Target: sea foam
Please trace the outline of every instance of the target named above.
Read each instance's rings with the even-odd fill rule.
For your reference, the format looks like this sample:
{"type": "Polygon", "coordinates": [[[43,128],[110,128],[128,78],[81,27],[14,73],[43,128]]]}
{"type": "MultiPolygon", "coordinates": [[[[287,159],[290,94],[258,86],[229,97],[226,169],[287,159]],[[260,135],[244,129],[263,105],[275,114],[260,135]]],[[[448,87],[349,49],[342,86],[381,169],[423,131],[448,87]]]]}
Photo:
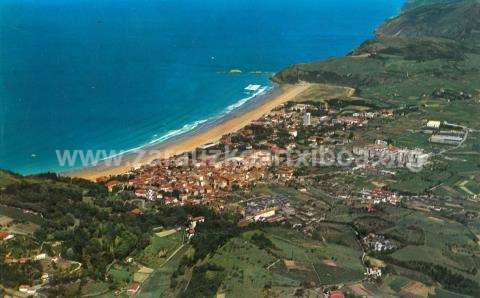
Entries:
{"type": "Polygon", "coordinates": [[[223,111],[216,115],[209,118],[204,119],[195,121],[187,124],[178,129],[171,130],[159,137],[151,140],[146,144],[125,150],[117,154],[113,154],[103,159],[108,159],[116,157],[120,155],[133,152],[144,149],[149,146],[160,143],[185,134],[192,131],[196,129],[200,126],[204,124],[212,123],[228,115],[241,107],[247,103],[251,100],[258,96],[263,95],[274,88],[270,86],[260,86],[256,92],[249,96],[241,99],[238,101],[226,107],[223,111]]]}
{"type": "Polygon", "coordinates": [[[200,126],[200,125],[218,120],[224,117],[238,109],[257,96],[265,94],[272,89],[272,87],[266,86],[261,86],[256,92],[249,96],[241,99],[238,101],[228,106],[220,113],[215,116],[208,118],[200,120],[187,124],[180,128],[175,130],[170,131],[160,137],[151,140],[148,145],[154,144],[166,141],[174,137],[179,136],[192,131],[200,126]]]}

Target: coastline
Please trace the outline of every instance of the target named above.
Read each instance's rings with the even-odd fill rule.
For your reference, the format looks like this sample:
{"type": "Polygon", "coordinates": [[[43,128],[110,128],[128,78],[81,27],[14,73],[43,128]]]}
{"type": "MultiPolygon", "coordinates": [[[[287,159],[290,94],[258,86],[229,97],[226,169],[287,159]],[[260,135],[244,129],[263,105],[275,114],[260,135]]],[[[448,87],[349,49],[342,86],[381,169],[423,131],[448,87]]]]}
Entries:
{"type": "Polygon", "coordinates": [[[148,164],[157,159],[164,159],[187,152],[189,152],[205,144],[218,141],[225,134],[236,132],[250,123],[266,114],[282,103],[292,100],[300,94],[308,89],[312,84],[285,85],[280,86],[278,94],[274,93],[266,98],[257,105],[235,111],[232,116],[226,117],[199,131],[184,135],[175,140],[155,144],[150,147],[143,149],[147,154],[141,157],[136,154],[125,154],[121,160],[121,164],[117,165],[106,165],[104,161],[99,165],[63,173],[63,175],[91,180],[96,180],[97,178],[121,174],[129,171],[133,168],[148,164]]]}

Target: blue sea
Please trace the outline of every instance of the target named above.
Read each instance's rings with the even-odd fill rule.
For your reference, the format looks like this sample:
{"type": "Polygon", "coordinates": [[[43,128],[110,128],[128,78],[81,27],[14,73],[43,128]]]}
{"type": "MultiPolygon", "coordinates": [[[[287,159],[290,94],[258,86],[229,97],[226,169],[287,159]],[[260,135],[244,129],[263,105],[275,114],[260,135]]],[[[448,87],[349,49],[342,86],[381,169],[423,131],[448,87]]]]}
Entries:
{"type": "Polygon", "coordinates": [[[189,131],[225,115],[248,103],[255,92],[244,90],[249,83],[271,88],[270,76],[290,64],[324,59],[345,54],[365,40],[373,36],[373,30],[382,22],[399,12],[403,0],[130,0],[1,0],[0,5],[0,167],[24,174],[30,174],[45,171],[64,171],[57,161],[56,150],[126,150],[164,141],[189,131]],[[230,74],[233,69],[241,70],[241,74],[230,74]]]}

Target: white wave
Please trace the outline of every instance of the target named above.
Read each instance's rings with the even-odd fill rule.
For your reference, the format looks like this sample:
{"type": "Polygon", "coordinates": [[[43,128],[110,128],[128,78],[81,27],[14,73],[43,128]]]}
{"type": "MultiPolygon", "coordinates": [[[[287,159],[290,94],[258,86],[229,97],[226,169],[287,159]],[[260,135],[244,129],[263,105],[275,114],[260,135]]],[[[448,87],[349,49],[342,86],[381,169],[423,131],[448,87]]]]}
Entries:
{"type": "Polygon", "coordinates": [[[224,111],[216,116],[205,119],[200,120],[184,125],[182,128],[170,131],[158,138],[155,138],[148,143],[151,144],[162,142],[174,137],[184,134],[193,130],[197,128],[198,126],[207,122],[217,120],[235,110],[242,106],[249,101],[257,96],[262,95],[272,89],[272,87],[266,86],[262,86],[259,90],[250,96],[241,99],[235,103],[225,108],[224,111]]]}
{"type": "Polygon", "coordinates": [[[249,84],[248,86],[244,88],[244,90],[251,91],[257,91],[261,86],[262,85],[254,84],[249,84]]]}
{"type": "MultiPolygon", "coordinates": [[[[216,116],[205,119],[200,120],[187,124],[182,127],[178,129],[172,130],[168,132],[160,137],[152,139],[148,144],[144,144],[127,150],[122,151],[119,153],[111,155],[103,159],[108,159],[116,157],[127,153],[136,151],[141,150],[146,147],[153,144],[162,142],[172,138],[186,133],[191,131],[195,129],[200,125],[210,121],[214,121],[219,119],[223,117],[247,103],[249,101],[257,96],[265,94],[273,88],[269,86],[262,86],[259,90],[250,96],[241,99],[235,103],[230,105],[224,109],[221,113],[216,116]]],[[[154,137],[158,135],[155,134],[154,137]]]]}
{"type": "MultiPolygon", "coordinates": [[[[131,152],[135,152],[141,150],[150,145],[161,142],[165,141],[176,136],[178,136],[188,132],[191,131],[196,128],[200,125],[210,120],[211,119],[203,119],[184,125],[182,128],[170,131],[158,138],[151,140],[148,144],[144,144],[127,150],[123,150],[118,153],[109,155],[109,156],[101,159],[101,160],[105,160],[117,157],[131,152]]],[[[157,134],[153,135],[156,136],[157,134]]]]}
{"type": "Polygon", "coordinates": [[[170,131],[158,138],[154,139],[149,142],[149,144],[152,144],[164,141],[176,136],[181,135],[190,131],[194,129],[200,125],[206,122],[211,119],[203,119],[201,120],[195,121],[195,122],[184,125],[182,128],[170,131]]]}
{"type": "Polygon", "coordinates": [[[266,92],[270,90],[270,87],[266,86],[262,86],[262,87],[257,89],[259,90],[250,96],[241,99],[235,103],[230,105],[223,111],[221,115],[223,116],[237,109],[242,106],[249,101],[257,96],[265,94],[266,92]]]}

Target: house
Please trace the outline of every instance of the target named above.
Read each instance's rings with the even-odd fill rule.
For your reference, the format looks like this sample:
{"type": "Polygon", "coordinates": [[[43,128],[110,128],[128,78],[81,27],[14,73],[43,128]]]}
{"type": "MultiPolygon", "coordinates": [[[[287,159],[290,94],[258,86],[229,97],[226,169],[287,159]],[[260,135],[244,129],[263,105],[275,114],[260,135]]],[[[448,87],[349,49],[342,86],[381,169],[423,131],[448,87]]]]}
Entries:
{"type": "Polygon", "coordinates": [[[145,189],[137,189],[135,190],[135,194],[137,197],[141,197],[145,198],[147,197],[147,193],[146,193],[145,189]]]}
{"type": "Polygon", "coordinates": [[[367,270],[365,274],[366,275],[369,277],[376,278],[380,278],[382,276],[382,272],[380,268],[377,269],[373,268],[367,267],[367,270]]]}
{"type": "Polygon", "coordinates": [[[288,132],[292,137],[296,138],[298,134],[297,130],[293,129],[289,129],[288,132]]]}
{"type": "Polygon", "coordinates": [[[276,209],[274,208],[271,208],[261,211],[253,216],[253,219],[256,221],[262,221],[266,219],[275,215],[276,213],[276,209]]]}
{"type": "Polygon", "coordinates": [[[203,216],[197,216],[199,217],[195,217],[190,220],[192,221],[202,223],[205,221],[205,217],[203,216]]]}
{"type": "Polygon", "coordinates": [[[119,181],[115,180],[110,180],[112,181],[107,182],[105,185],[110,193],[113,189],[117,186],[121,184],[119,181]]]}
{"type": "Polygon", "coordinates": [[[280,166],[277,172],[278,177],[284,180],[288,180],[292,179],[294,170],[288,166],[289,165],[284,164],[280,166]]]}
{"type": "Polygon", "coordinates": [[[30,295],[35,295],[36,293],[36,289],[28,285],[20,285],[19,288],[19,292],[24,293],[30,295]]]}
{"type": "Polygon", "coordinates": [[[429,120],[426,125],[429,128],[439,129],[441,124],[441,123],[442,122],[438,121],[429,120]]]}
{"type": "Polygon", "coordinates": [[[284,147],[288,150],[292,150],[296,148],[296,144],[295,143],[291,143],[285,146],[287,147],[284,147]]]}
{"type": "Polygon", "coordinates": [[[126,263],[131,263],[135,260],[131,257],[127,257],[125,260],[126,263]]]}
{"type": "Polygon", "coordinates": [[[149,201],[155,201],[157,198],[157,194],[153,189],[149,189],[147,192],[146,197],[149,201]]]}
{"type": "Polygon", "coordinates": [[[45,253],[41,253],[43,254],[40,254],[34,257],[34,259],[35,261],[44,260],[48,257],[47,256],[45,253]]]}
{"type": "Polygon", "coordinates": [[[329,295],[329,298],[345,298],[345,295],[340,291],[331,291],[329,295]]]}
{"type": "Polygon", "coordinates": [[[292,111],[302,112],[306,110],[308,106],[307,104],[303,104],[299,103],[300,104],[297,104],[292,107],[291,108],[292,111]]]}
{"type": "Polygon", "coordinates": [[[393,117],[394,115],[394,110],[392,109],[385,109],[381,111],[383,117],[393,117]]]}
{"type": "Polygon", "coordinates": [[[189,216],[190,224],[190,228],[193,229],[196,227],[197,223],[203,223],[205,221],[205,217],[204,216],[200,216],[196,217],[189,216]]]}
{"type": "Polygon", "coordinates": [[[47,282],[49,281],[50,277],[48,273],[43,273],[41,277],[41,280],[46,283],[47,282]]]}
{"type": "Polygon", "coordinates": [[[130,212],[132,215],[139,216],[143,214],[143,213],[140,209],[136,208],[130,211],[130,212]]]}
{"type": "Polygon", "coordinates": [[[14,235],[9,233],[10,232],[6,232],[0,231],[0,240],[6,241],[14,238],[14,235]]]}
{"type": "Polygon", "coordinates": [[[190,239],[195,235],[195,230],[191,228],[189,229],[187,229],[187,238],[190,239]]]}
{"type": "Polygon", "coordinates": [[[338,117],[334,122],[338,124],[350,126],[362,126],[368,122],[368,121],[360,117],[346,116],[340,116],[342,117],[338,117]]]}
{"type": "Polygon", "coordinates": [[[127,294],[132,295],[136,294],[140,288],[140,283],[136,282],[132,282],[128,287],[127,290],[127,294]]]}
{"type": "Polygon", "coordinates": [[[60,261],[60,258],[56,256],[51,258],[51,262],[52,262],[56,264],[60,261]]]}

